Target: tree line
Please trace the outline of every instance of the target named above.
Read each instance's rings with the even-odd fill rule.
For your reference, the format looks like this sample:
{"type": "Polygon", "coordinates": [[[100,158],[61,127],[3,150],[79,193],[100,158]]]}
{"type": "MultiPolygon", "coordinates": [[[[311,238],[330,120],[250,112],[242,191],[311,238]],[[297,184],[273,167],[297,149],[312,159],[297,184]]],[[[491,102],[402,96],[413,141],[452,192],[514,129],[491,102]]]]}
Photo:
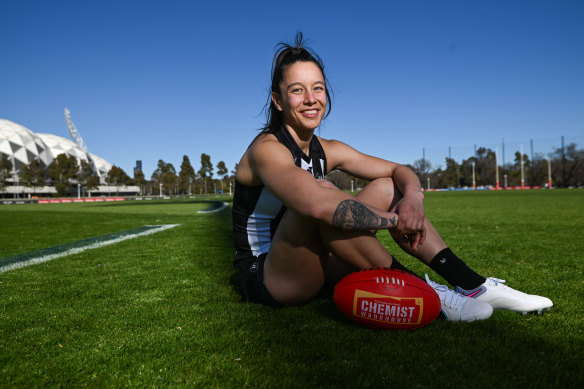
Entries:
{"type": "MultiPolygon", "coordinates": [[[[521,154],[518,150],[514,155],[514,161],[499,166],[498,174],[501,188],[502,186],[521,186],[521,165],[523,159],[523,177],[525,186],[544,186],[548,184],[548,169],[550,170],[552,181],[554,187],[584,187],[584,150],[578,148],[574,142],[565,147],[555,149],[546,157],[542,154],[536,154],[531,161],[527,154],[521,154]]],[[[476,150],[476,155],[470,157],[459,163],[453,159],[445,157],[445,167],[433,167],[429,160],[423,159],[416,160],[413,164],[406,165],[415,172],[424,188],[461,188],[473,186],[473,168],[476,186],[496,186],[496,152],[489,148],[481,147],[476,150]]],[[[366,182],[337,171],[329,174],[328,179],[343,189],[349,189],[353,185],[354,189],[362,188],[366,182]]]]}
{"type": "MultiPolygon", "coordinates": [[[[160,159],[156,168],[148,181],[142,171],[135,171],[133,179],[121,168],[114,165],[106,175],[105,181],[108,185],[119,187],[130,185],[139,186],[141,194],[160,195],[174,195],[203,194],[227,191],[237,169],[237,163],[230,173],[222,160],[214,167],[210,155],[202,153],[200,159],[200,168],[195,170],[188,156],[184,154],[178,174],[173,165],[160,159]],[[215,168],[218,178],[214,178],[215,168]]],[[[548,171],[551,172],[553,187],[584,187],[584,150],[578,148],[574,142],[565,147],[554,149],[546,158],[541,154],[537,154],[531,161],[527,154],[516,152],[514,161],[499,166],[499,176],[500,186],[521,186],[521,164],[523,164],[523,177],[525,186],[545,186],[548,182],[548,171]]],[[[440,166],[434,168],[428,160],[420,159],[411,164],[406,165],[417,174],[424,188],[454,188],[473,187],[473,169],[476,186],[496,186],[496,154],[491,148],[479,147],[474,156],[465,159],[460,163],[450,158],[445,158],[445,169],[440,166]]],[[[63,153],[57,156],[47,168],[43,168],[38,160],[33,160],[30,164],[22,166],[18,172],[18,180],[21,185],[35,189],[49,185],[55,186],[58,196],[66,196],[76,193],[79,184],[87,192],[98,189],[99,179],[89,161],[78,162],[76,158],[63,153]]],[[[326,177],[341,189],[361,189],[367,182],[335,170],[326,177]]],[[[14,181],[14,170],[11,162],[4,153],[0,159],[0,189],[3,193],[9,181],[14,181]]]]}
{"type": "MultiPolygon", "coordinates": [[[[114,165],[108,172],[104,179],[106,184],[117,188],[132,185],[139,186],[141,194],[172,195],[216,192],[220,190],[224,193],[227,180],[231,177],[224,161],[217,162],[216,171],[219,178],[214,178],[215,168],[208,154],[202,153],[201,158],[201,167],[196,172],[187,155],[184,155],[178,175],[174,166],[162,160],[158,161],[157,169],[153,172],[151,177],[148,181],[142,171],[135,171],[133,179],[121,168],[114,165]]],[[[36,194],[36,189],[49,185],[54,186],[59,197],[68,196],[77,192],[77,187],[82,185],[84,192],[90,192],[99,188],[100,181],[90,162],[82,160],[79,162],[75,157],[62,153],[57,156],[48,167],[44,168],[38,160],[34,160],[29,164],[21,166],[16,176],[12,162],[4,153],[0,159],[0,190],[4,193],[6,186],[17,180],[20,185],[31,188],[36,194]]],[[[235,175],[237,164],[231,174],[235,175]]]]}
{"type": "Polygon", "coordinates": [[[219,161],[216,166],[218,178],[214,178],[215,171],[215,167],[211,161],[211,156],[202,152],[200,159],[200,168],[197,170],[193,167],[188,156],[184,154],[178,175],[174,165],[159,159],[156,170],[152,174],[151,178],[148,182],[141,171],[137,171],[133,180],[133,184],[140,187],[141,193],[150,194],[173,194],[177,195],[186,194],[203,194],[220,192],[225,192],[229,181],[235,174],[237,168],[237,164],[230,173],[224,161],[219,161]]]}
{"type": "Polygon", "coordinates": [[[79,163],[76,158],[63,153],[58,155],[47,168],[43,167],[40,162],[36,159],[26,165],[21,166],[16,176],[12,163],[4,153],[0,161],[0,189],[4,192],[9,180],[13,182],[18,179],[18,183],[26,187],[31,187],[36,191],[37,188],[52,185],[56,188],[58,195],[64,196],[74,192],[73,184],[82,184],[89,190],[98,188],[99,182],[98,178],[89,162],[83,160],[79,163]]]}

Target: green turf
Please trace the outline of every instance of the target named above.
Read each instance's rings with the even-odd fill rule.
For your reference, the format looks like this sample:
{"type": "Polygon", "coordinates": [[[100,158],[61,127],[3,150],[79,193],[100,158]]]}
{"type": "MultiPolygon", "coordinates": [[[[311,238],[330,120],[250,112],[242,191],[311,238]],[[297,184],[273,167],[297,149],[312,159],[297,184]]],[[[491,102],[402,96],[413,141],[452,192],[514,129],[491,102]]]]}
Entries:
{"type": "MultiPolygon", "coordinates": [[[[357,327],[342,316],[328,299],[319,299],[305,306],[276,309],[241,302],[230,281],[233,275],[230,208],[215,214],[197,214],[209,204],[192,200],[82,204],[13,205],[0,207],[0,258],[151,224],[181,224],[173,229],[0,274],[0,387],[338,387],[582,387],[584,383],[584,347],[583,256],[584,191],[580,190],[426,193],[427,213],[450,246],[474,268],[485,275],[506,279],[512,287],[550,297],[556,306],[542,316],[497,312],[487,321],[475,323],[438,322],[411,332],[386,332],[357,327]]],[[[385,245],[407,266],[421,273],[429,270],[399,251],[385,234],[379,234],[385,245]]]]}

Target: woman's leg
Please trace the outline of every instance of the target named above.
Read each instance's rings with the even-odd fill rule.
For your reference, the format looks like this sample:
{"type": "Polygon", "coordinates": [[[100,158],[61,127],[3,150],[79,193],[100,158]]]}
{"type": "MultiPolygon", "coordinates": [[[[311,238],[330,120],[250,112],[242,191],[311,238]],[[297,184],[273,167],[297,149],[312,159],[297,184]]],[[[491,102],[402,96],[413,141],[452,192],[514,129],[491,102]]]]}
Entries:
{"type": "MultiPolygon", "coordinates": [[[[392,210],[403,196],[391,178],[376,179],[366,186],[356,197],[361,201],[365,203],[384,210],[392,210]]],[[[441,251],[447,247],[443,240],[429,220],[425,217],[426,238],[424,244],[419,246],[417,250],[413,251],[406,237],[397,235],[393,230],[389,230],[392,237],[403,250],[427,264],[441,251]]]]}
{"type": "MultiPolygon", "coordinates": [[[[346,231],[327,225],[321,225],[289,209],[284,215],[275,234],[264,268],[264,283],[274,298],[283,304],[296,304],[308,301],[318,294],[326,279],[333,283],[353,270],[375,267],[390,267],[393,260],[391,255],[375,236],[375,231],[346,231]]],[[[380,209],[392,209],[402,196],[391,178],[373,180],[355,197],[360,201],[380,209]]],[[[406,251],[427,263],[446,246],[430,222],[426,218],[427,235],[425,243],[414,252],[407,241],[394,236],[399,245],[406,251]]],[[[323,181],[323,185],[331,187],[331,183],[323,181]]]]}
{"type": "MultiPolygon", "coordinates": [[[[359,232],[342,230],[331,226],[318,224],[313,220],[304,217],[293,211],[288,209],[283,216],[273,239],[269,254],[266,259],[264,270],[264,282],[268,290],[277,301],[286,304],[296,304],[308,301],[317,295],[321,289],[328,275],[334,274],[333,278],[339,278],[352,270],[373,267],[389,267],[392,262],[392,257],[375,236],[373,232],[363,231],[359,232]]],[[[326,186],[333,186],[328,182],[322,182],[326,186]]]]}

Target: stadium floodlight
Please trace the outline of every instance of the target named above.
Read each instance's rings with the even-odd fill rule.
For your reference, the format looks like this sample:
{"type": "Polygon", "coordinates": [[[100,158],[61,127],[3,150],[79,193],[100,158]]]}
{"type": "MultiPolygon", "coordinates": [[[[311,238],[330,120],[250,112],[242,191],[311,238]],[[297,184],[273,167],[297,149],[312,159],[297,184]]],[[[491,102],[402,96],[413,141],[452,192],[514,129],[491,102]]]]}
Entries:
{"type": "Polygon", "coordinates": [[[71,119],[70,112],[66,107],[65,110],[65,116],[68,128],[70,133],[72,137],[79,146],[84,152],[88,153],[88,150],[81,136],[74,123],[73,123],[71,119]]]}
{"type": "Polygon", "coordinates": [[[103,175],[97,167],[97,165],[90,154],[86,145],[78,130],[75,125],[71,119],[70,111],[66,107],[64,110],[67,124],[70,134],[82,151],[85,152],[87,160],[89,163],[92,169],[97,175],[100,180],[103,175]]]}

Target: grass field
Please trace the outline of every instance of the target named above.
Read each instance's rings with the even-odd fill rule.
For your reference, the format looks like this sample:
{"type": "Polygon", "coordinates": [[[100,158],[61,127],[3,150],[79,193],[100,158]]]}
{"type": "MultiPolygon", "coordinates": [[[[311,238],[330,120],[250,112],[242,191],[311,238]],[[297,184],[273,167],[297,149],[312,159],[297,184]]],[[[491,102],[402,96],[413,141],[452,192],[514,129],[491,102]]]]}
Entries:
{"type": "MultiPolygon", "coordinates": [[[[354,325],[342,316],[330,300],[320,298],[305,306],[276,309],[240,302],[232,281],[231,208],[216,213],[200,214],[210,203],[194,199],[90,204],[0,205],[0,259],[152,224],[180,224],[173,229],[0,274],[0,387],[263,387],[504,387],[584,388],[584,262],[584,190],[526,191],[427,193],[425,202],[429,216],[452,249],[481,274],[504,279],[514,288],[550,297],[556,306],[544,315],[524,315],[498,311],[487,321],[471,323],[436,322],[419,330],[407,332],[374,331],[354,325]]],[[[385,233],[379,236],[402,263],[420,274],[428,272],[436,282],[442,279],[400,251],[385,233]]]]}

